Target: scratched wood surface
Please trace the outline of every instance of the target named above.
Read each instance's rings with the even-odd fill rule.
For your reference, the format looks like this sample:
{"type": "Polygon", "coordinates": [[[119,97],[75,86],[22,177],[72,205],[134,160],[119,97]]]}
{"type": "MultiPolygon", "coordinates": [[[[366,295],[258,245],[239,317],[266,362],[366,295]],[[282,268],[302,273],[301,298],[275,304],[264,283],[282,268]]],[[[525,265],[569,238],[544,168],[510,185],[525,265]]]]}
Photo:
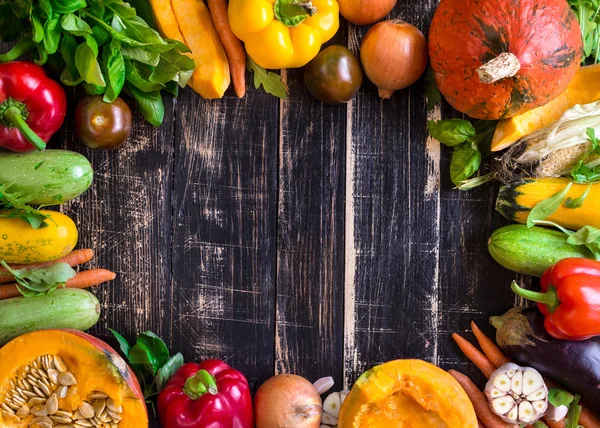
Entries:
{"type": "MultiPolygon", "coordinates": [[[[496,188],[490,186],[466,193],[453,190],[449,177],[450,153],[426,135],[426,121],[454,114],[447,105],[427,114],[423,81],[396,94],[390,101],[380,101],[373,85],[367,81],[355,101],[343,106],[325,106],[313,99],[304,87],[300,69],[282,73],[290,89],[290,100],[281,101],[251,88],[245,100],[238,100],[230,90],[223,100],[206,101],[187,89],[178,100],[166,99],[166,123],[157,129],[145,124],[137,112],[132,141],[116,152],[85,151],[73,138],[72,107],[64,130],[55,138],[54,145],[82,152],[89,157],[97,172],[94,186],[88,193],[63,208],[80,226],[80,247],[94,247],[98,255],[92,264],[116,270],[119,279],[94,291],[102,302],[103,316],[92,332],[106,339],[108,326],[133,339],[140,331],[151,330],[162,336],[175,352],[182,352],[187,361],[222,358],[247,375],[253,388],[277,372],[298,373],[312,380],[331,374],[340,388],[350,386],[366,368],[396,358],[421,358],[443,366],[461,370],[482,381],[476,369],[467,363],[449,337],[452,331],[467,332],[470,319],[492,334],[486,319],[515,304],[507,285],[514,276],[497,265],[487,253],[487,238],[503,221],[494,210],[496,188]]],[[[426,34],[437,0],[415,2],[401,1],[390,16],[414,23],[426,34]]],[[[334,41],[357,51],[366,30],[345,23],[334,41]]],[[[81,94],[69,93],[72,103],[81,94]]]]}

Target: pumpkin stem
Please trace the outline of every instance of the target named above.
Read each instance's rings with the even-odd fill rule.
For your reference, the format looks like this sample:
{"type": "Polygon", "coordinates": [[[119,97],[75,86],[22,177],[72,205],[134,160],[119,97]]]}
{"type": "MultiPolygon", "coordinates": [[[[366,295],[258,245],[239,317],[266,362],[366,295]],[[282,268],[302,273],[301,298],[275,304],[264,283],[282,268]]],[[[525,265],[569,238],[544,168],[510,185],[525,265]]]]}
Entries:
{"type": "Polygon", "coordinates": [[[502,79],[515,76],[521,68],[521,65],[518,59],[514,54],[505,52],[478,68],[477,71],[481,83],[490,84],[502,80],[502,79]]]}

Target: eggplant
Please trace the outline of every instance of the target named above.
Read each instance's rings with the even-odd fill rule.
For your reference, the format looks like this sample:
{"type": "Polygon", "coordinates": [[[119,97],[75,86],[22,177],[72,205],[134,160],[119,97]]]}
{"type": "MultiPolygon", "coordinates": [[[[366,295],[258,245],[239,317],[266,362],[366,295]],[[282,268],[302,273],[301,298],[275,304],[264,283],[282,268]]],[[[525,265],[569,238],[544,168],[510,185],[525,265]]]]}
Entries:
{"type": "Polygon", "coordinates": [[[572,393],[580,395],[584,403],[600,417],[600,337],[593,338],[585,341],[568,341],[555,339],[547,333],[544,326],[544,315],[535,308],[514,308],[504,315],[490,318],[490,322],[497,330],[496,340],[498,344],[506,353],[509,358],[521,365],[535,368],[543,375],[562,385],[572,393]]]}

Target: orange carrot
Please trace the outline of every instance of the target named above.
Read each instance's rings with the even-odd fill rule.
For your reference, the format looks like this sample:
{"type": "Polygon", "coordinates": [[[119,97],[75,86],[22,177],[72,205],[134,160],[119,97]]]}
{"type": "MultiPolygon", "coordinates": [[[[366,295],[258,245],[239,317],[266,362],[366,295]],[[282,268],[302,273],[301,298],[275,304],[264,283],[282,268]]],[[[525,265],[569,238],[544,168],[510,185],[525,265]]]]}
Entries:
{"type": "Polygon", "coordinates": [[[511,361],[504,355],[504,354],[500,348],[489,338],[479,329],[475,322],[471,321],[471,328],[483,352],[493,365],[498,368],[511,361]]]}
{"type": "Polygon", "coordinates": [[[485,396],[469,378],[463,374],[450,369],[449,372],[458,382],[466,392],[474,407],[477,418],[488,428],[506,428],[511,427],[516,428],[516,425],[511,425],[503,421],[494,413],[490,407],[487,399],[485,396]]]}
{"type": "Polygon", "coordinates": [[[453,332],[452,337],[466,357],[475,364],[488,379],[489,379],[491,375],[496,369],[496,368],[485,355],[484,355],[468,341],[457,334],[453,332]]]}
{"type": "MultiPolygon", "coordinates": [[[[45,268],[59,262],[66,263],[72,267],[86,263],[92,259],[94,255],[93,249],[82,249],[80,250],[75,250],[64,257],[55,261],[45,263],[25,265],[11,265],[10,268],[17,270],[24,269],[45,268]]],[[[6,268],[0,266],[0,283],[4,283],[14,281],[14,276],[7,272],[6,268]]]]}
{"type": "Polygon", "coordinates": [[[579,420],[579,424],[586,428],[600,428],[600,419],[596,415],[586,408],[582,406],[582,409],[579,420]]]}
{"type": "MultiPolygon", "coordinates": [[[[115,273],[105,269],[92,269],[87,271],[79,272],[72,278],[66,282],[66,288],[79,288],[83,289],[98,285],[115,279],[116,275],[115,273]]],[[[2,300],[22,296],[15,283],[0,285],[0,300],[2,300]]]]}
{"type": "Polygon", "coordinates": [[[487,428],[479,419],[478,421],[478,428],[487,428]]]}
{"type": "Polygon", "coordinates": [[[246,91],[246,84],[245,80],[246,66],[246,53],[241,41],[235,35],[231,29],[228,14],[228,6],[226,0],[209,0],[207,1],[211,16],[219,37],[227,55],[230,67],[231,74],[236,94],[240,98],[244,98],[246,91]]]}

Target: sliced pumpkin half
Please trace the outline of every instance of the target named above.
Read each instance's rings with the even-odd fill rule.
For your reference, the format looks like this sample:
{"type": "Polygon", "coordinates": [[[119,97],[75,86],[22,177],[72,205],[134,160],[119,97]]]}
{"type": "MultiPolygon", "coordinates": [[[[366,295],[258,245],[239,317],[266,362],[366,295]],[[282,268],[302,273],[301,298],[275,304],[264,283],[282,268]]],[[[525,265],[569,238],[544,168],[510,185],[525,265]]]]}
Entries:
{"type": "Polygon", "coordinates": [[[125,362],[110,346],[95,337],[77,331],[55,330],[45,330],[26,334],[15,339],[0,349],[0,426],[4,428],[82,426],[109,428],[148,428],[148,417],[144,399],[137,379],[125,362]]]}
{"type": "Polygon", "coordinates": [[[362,375],[357,381],[343,404],[338,421],[338,428],[478,428],[478,423],[474,408],[464,390],[450,374],[435,366],[421,360],[395,360],[373,368],[362,375]]]}
{"type": "Polygon", "coordinates": [[[503,150],[527,136],[557,121],[568,110],[579,104],[589,104],[600,100],[600,64],[581,67],[565,91],[548,104],[534,109],[527,112],[499,122],[495,131],[492,143],[492,151],[499,151],[503,150]]]}

